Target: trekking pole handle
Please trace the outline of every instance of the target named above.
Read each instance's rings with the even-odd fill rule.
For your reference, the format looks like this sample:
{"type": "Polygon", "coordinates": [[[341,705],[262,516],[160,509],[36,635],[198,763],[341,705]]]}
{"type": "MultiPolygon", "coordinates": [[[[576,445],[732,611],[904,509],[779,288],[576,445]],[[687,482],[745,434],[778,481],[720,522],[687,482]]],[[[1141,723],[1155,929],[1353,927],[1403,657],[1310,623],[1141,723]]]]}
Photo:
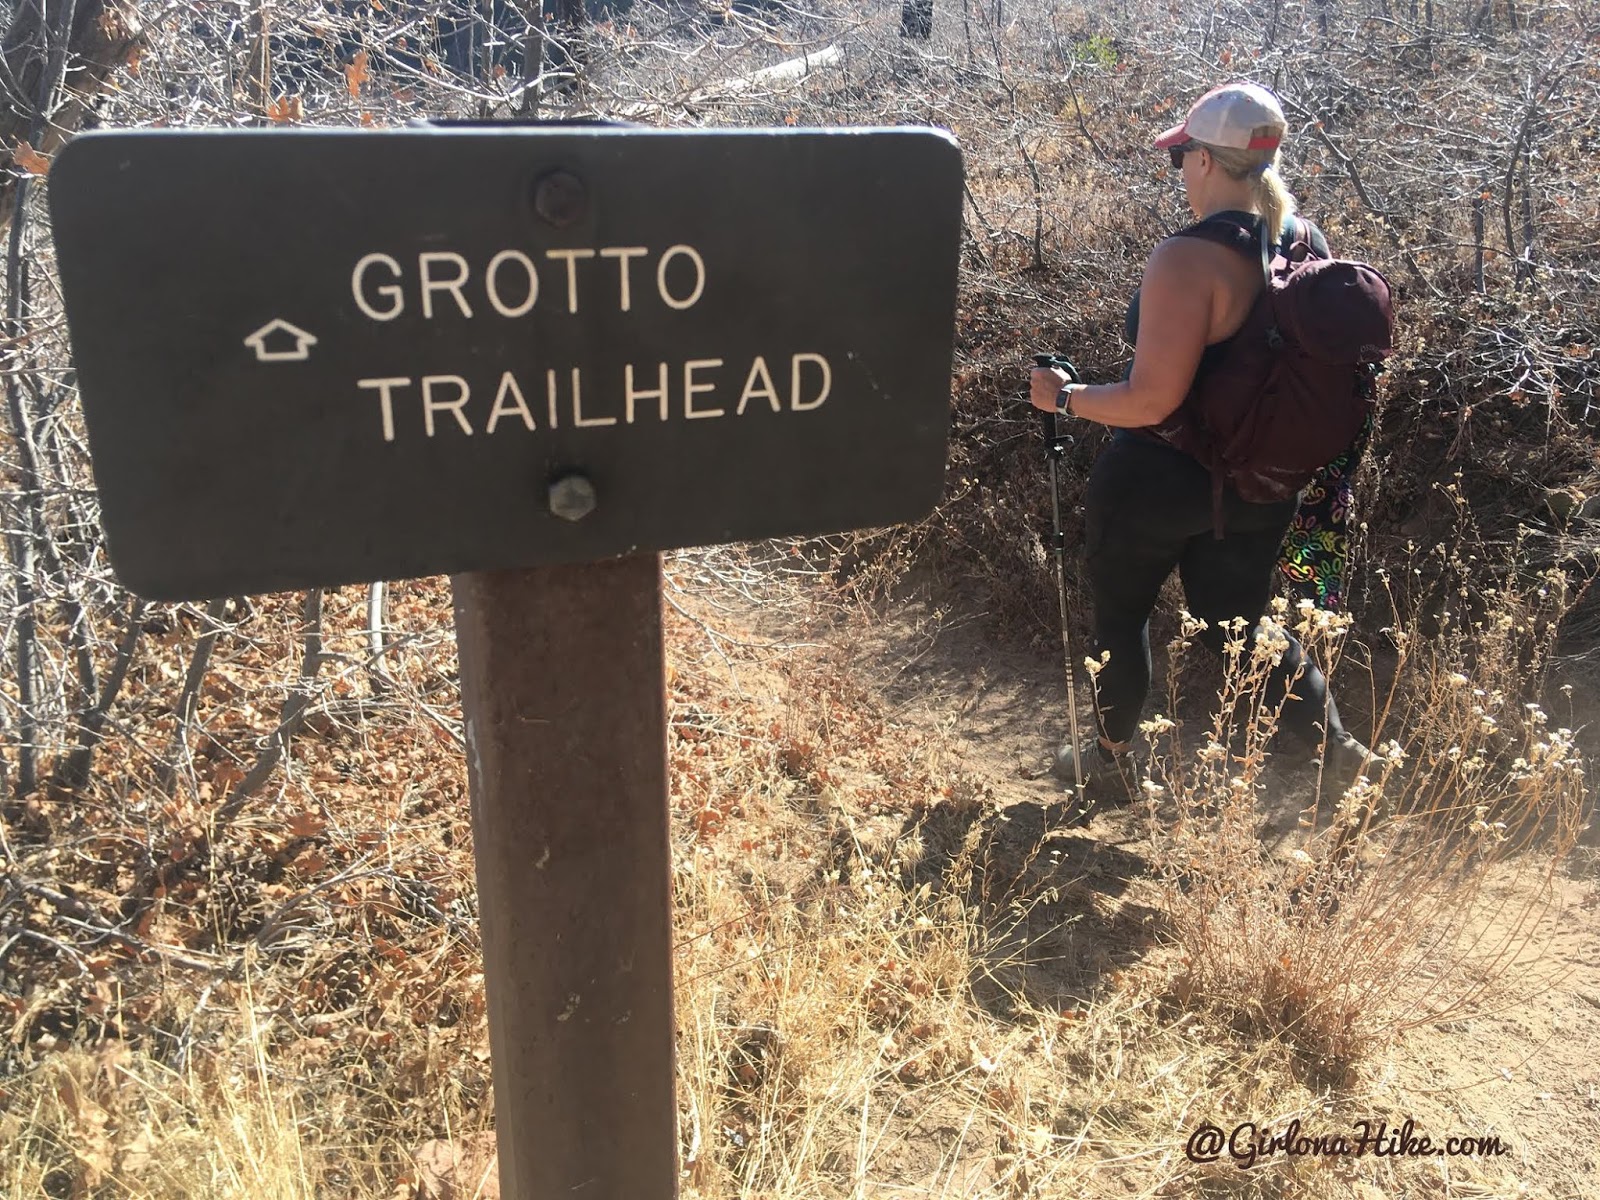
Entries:
{"type": "MultiPolygon", "coordinates": [[[[1039,353],[1034,355],[1034,366],[1041,368],[1056,368],[1064,371],[1071,382],[1082,383],[1081,378],[1075,366],[1065,357],[1049,354],[1039,353]]],[[[1040,425],[1046,441],[1063,443],[1070,442],[1071,438],[1063,438],[1058,432],[1055,413],[1037,409],[1040,425]]]]}
{"type": "Polygon", "coordinates": [[[1055,355],[1039,353],[1034,355],[1035,366],[1046,368],[1055,368],[1063,370],[1068,376],[1071,382],[1082,383],[1081,378],[1075,366],[1065,357],[1055,355]]]}

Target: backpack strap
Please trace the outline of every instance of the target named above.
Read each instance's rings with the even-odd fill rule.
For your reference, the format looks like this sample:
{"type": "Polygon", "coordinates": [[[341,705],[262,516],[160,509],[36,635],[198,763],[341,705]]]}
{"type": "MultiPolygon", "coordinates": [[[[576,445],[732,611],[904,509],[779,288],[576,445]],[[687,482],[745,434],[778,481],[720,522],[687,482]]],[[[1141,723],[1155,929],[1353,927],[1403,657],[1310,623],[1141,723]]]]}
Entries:
{"type": "MultiPolygon", "coordinates": [[[[1260,241],[1264,278],[1270,281],[1271,250],[1276,249],[1288,261],[1294,262],[1294,247],[1304,244],[1308,257],[1324,258],[1329,256],[1317,248],[1314,230],[1310,223],[1297,214],[1290,214],[1281,238],[1274,248],[1268,241],[1265,222],[1261,222],[1260,241]]],[[[1326,238],[1323,242],[1326,249],[1326,238]]]]}
{"type": "Polygon", "coordinates": [[[1239,219],[1249,214],[1229,212],[1220,213],[1185,227],[1171,236],[1193,238],[1226,246],[1245,256],[1253,259],[1258,255],[1256,230],[1239,219]]]}
{"type": "MultiPolygon", "coordinates": [[[[1261,263],[1264,293],[1271,285],[1271,251],[1273,247],[1268,238],[1265,221],[1258,219],[1250,222],[1251,228],[1241,219],[1251,215],[1230,211],[1212,216],[1185,228],[1173,236],[1194,238],[1228,247],[1245,257],[1261,263]]],[[[1225,473],[1214,448],[1207,446],[1209,461],[1205,463],[1212,475],[1213,536],[1220,541],[1225,535],[1225,473]]]]}
{"type": "Polygon", "coordinates": [[[1264,222],[1252,214],[1237,210],[1226,210],[1180,230],[1170,236],[1194,238],[1228,246],[1253,259],[1262,258],[1270,264],[1273,249],[1277,249],[1289,258],[1296,243],[1304,243],[1311,255],[1319,258],[1330,257],[1325,237],[1308,221],[1298,214],[1292,214],[1282,236],[1275,246],[1268,239],[1264,222]]]}
{"type": "MultiPolygon", "coordinates": [[[[1283,236],[1275,247],[1269,242],[1265,219],[1260,222],[1260,258],[1263,280],[1263,294],[1270,299],[1272,283],[1272,251],[1276,249],[1288,260],[1297,236],[1301,231],[1298,218],[1291,216],[1283,236]]],[[[1274,322],[1266,331],[1267,343],[1275,349],[1283,345],[1283,340],[1278,325],[1274,322]]]]}

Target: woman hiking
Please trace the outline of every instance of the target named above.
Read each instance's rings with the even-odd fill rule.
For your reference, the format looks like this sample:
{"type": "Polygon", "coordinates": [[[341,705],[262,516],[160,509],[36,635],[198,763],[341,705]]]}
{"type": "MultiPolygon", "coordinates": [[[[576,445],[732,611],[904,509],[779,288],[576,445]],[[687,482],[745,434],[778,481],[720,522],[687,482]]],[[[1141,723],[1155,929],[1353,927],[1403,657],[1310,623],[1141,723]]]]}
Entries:
{"type": "MultiPolygon", "coordinates": [[[[1063,747],[1054,765],[1057,776],[1070,781],[1080,769],[1089,798],[1109,802],[1137,793],[1138,770],[1132,747],[1151,677],[1148,625],[1162,584],[1176,567],[1190,612],[1207,623],[1200,640],[1220,655],[1226,623],[1239,618],[1254,628],[1267,608],[1286,535],[1296,522],[1299,496],[1275,503],[1247,503],[1229,483],[1216,490],[1211,469],[1161,435],[1198,381],[1221,360],[1263,288],[1262,235],[1275,244],[1289,228],[1296,208],[1276,168],[1287,121],[1273,94],[1252,83],[1231,83],[1210,91],[1193,105],[1184,121],[1155,140],[1180,172],[1196,222],[1155,246],[1129,310],[1128,325],[1136,356],[1124,381],[1106,385],[1071,384],[1057,367],[1034,368],[1029,401],[1045,412],[1065,412],[1116,431],[1092,469],[1086,488],[1086,560],[1092,593],[1095,653],[1105,661],[1096,678],[1098,741],[1091,747],[1063,747]]],[[[1325,774],[1342,792],[1376,757],[1344,728],[1323,675],[1292,636],[1266,687],[1268,708],[1282,704],[1282,724],[1313,747],[1323,743],[1325,774]]],[[[1320,231],[1306,221],[1301,236],[1324,258],[1328,245],[1320,231]]],[[[1334,465],[1348,464],[1359,443],[1334,465]]]]}

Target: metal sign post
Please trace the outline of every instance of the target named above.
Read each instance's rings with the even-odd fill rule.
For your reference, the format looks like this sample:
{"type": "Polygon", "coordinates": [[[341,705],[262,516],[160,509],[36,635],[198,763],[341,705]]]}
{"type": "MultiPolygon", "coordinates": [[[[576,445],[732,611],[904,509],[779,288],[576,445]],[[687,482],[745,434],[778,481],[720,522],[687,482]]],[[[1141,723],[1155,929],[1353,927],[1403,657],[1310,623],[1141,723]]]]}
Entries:
{"type": "Polygon", "coordinates": [[[501,1195],[508,1197],[670,1197],[677,1194],[666,725],[659,555],[651,553],[594,564],[467,574],[453,579],[497,1115],[501,1195]]]}
{"type": "Polygon", "coordinates": [[[52,168],[51,199],[63,291],[112,566],[130,589],[170,601],[450,573],[453,579],[503,1191],[508,1200],[676,1195],[667,756],[659,551],[676,547],[895,524],[925,516],[943,488],[962,191],[960,153],[949,136],[929,129],[677,131],[510,126],[406,131],[95,132],[71,142],[52,168]]]}

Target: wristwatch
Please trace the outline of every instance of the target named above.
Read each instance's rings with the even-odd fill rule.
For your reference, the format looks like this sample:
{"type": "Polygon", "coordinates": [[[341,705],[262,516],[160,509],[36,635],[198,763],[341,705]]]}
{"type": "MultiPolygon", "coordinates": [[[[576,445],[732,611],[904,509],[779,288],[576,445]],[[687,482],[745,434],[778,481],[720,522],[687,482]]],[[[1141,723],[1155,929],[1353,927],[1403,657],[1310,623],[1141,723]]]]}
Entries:
{"type": "Polygon", "coordinates": [[[1070,386],[1064,386],[1058,393],[1056,400],[1056,408],[1058,413],[1066,413],[1070,416],[1070,398],[1072,393],[1070,386]]]}

